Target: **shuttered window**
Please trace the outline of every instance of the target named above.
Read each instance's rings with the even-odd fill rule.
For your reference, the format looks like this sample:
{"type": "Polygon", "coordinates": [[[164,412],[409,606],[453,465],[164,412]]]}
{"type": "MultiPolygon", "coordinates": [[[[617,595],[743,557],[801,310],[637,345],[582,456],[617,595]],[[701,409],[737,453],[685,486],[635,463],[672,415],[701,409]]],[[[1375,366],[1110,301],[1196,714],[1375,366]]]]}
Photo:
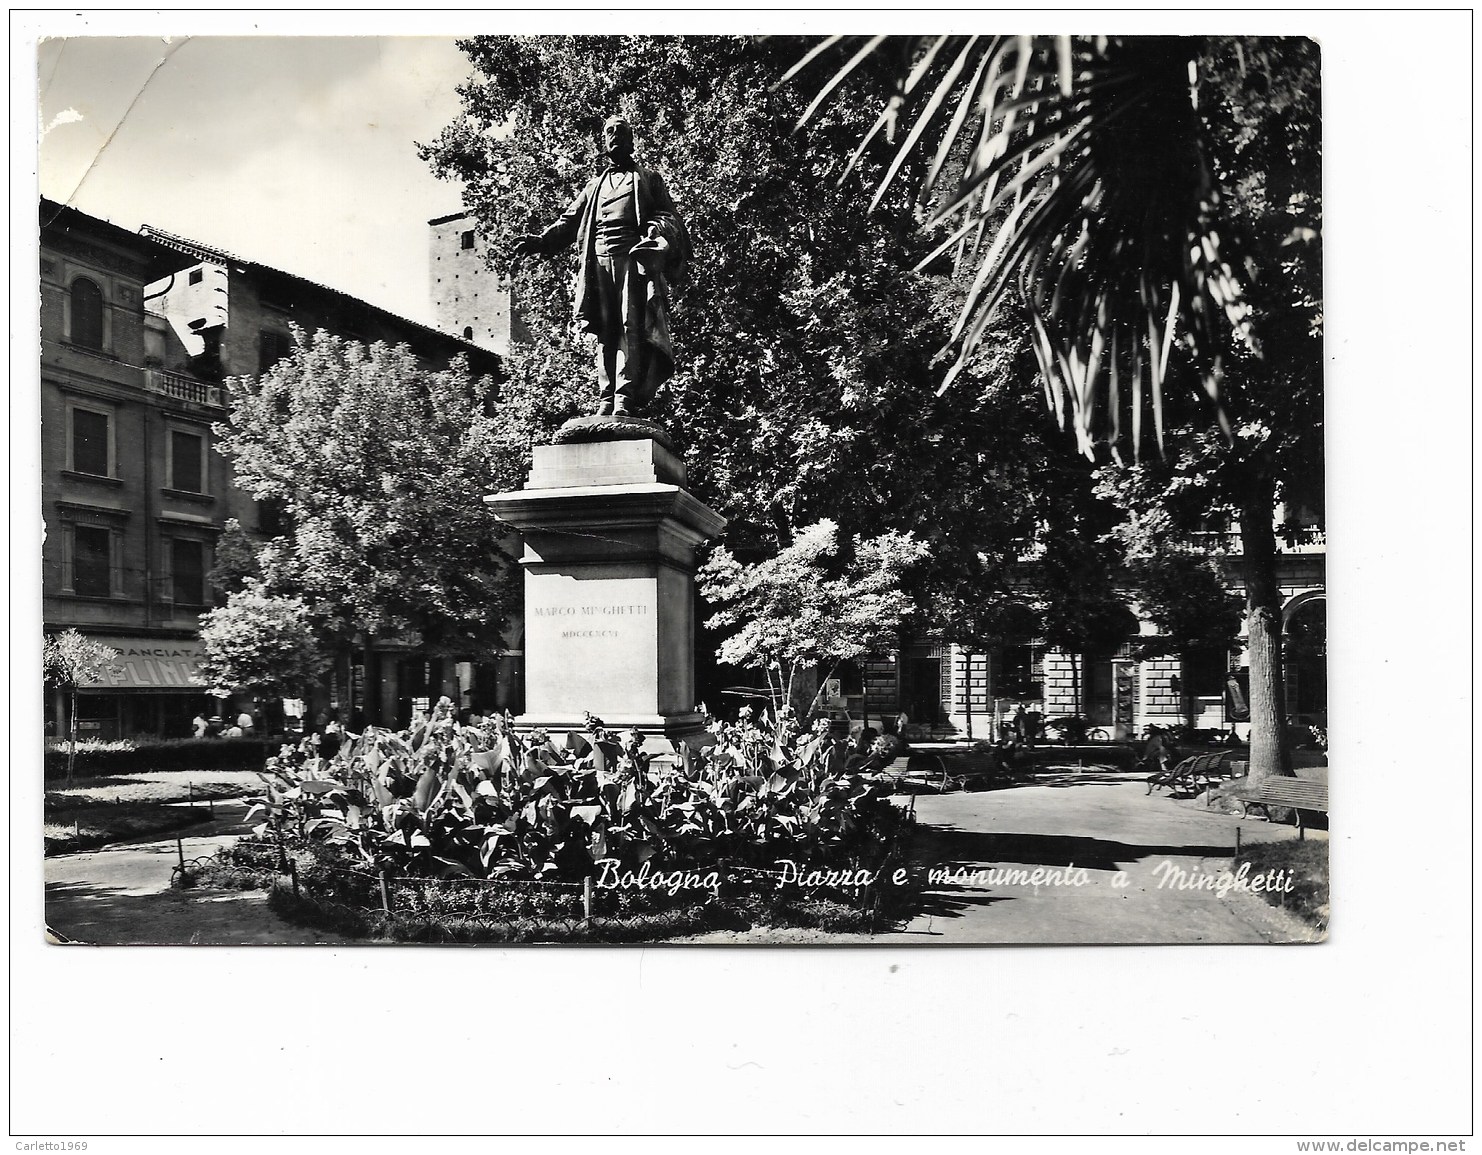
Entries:
{"type": "Polygon", "coordinates": [[[95,283],[85,278],[79,278],[72,283],[70,304],[71,316],[71,329],[70,338],[72,343],[89,348],[102,350],[103,344],[103,304],[101,291],[95,283]]]}

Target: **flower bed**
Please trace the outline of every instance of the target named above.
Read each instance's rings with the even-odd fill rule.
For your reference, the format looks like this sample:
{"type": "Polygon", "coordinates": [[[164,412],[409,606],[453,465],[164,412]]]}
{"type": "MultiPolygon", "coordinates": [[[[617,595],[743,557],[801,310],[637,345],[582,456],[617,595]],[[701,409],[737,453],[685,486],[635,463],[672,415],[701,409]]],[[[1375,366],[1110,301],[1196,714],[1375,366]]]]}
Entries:
{"type": "Polygon", "coordinates": [[[725,872],[714,890],[697,899],[691,892],[587,888],[585,884],[501,879],[386,878],[346,866],[327,843],[248,839],[189,865],[183,879],[177,870],[175,885],[269,890],[269,907],[288,921],[361,937],[410,942],[605,942],[648,941],[716,930],[744,930],[755,926],[816,928],[828,932],[873,932],[898,922],[920,890],[917,884],[864,891],[802,884],[777,872],[737,869],[725,872]]]}
{"type": "Polygon", "coordinates": [[[690,927],[679,911],[707,907],[706,919],[753,920],[800,901],[815,908],[792,916],[829,922],[821,903],[874,915],[882,896],[874,880],[902,856],[911,821],[887,796],[887,787],[867,781],[868,759],[855,758],[821,726],[805,736],[747,719],[734,724],[712,723],[716,744],[703,752],[685,750],[678,765],[649,758],[636,731],[613,736],[596,718],[558,743],[547,733],[518,734],[507,716],[477,727],[459,727],[445,698],[429,717],[400,732],[368,728],[326,760],[306,741],[270,759],[263,776],[268,788],[248,813],[259,818],[258,869],[283,874],[291,861],[297,880],[295,903],[332,903],[379,917],[383,934],[419,921],[466,942],[478,924],[544,923],[649,920],[690,927]]]}

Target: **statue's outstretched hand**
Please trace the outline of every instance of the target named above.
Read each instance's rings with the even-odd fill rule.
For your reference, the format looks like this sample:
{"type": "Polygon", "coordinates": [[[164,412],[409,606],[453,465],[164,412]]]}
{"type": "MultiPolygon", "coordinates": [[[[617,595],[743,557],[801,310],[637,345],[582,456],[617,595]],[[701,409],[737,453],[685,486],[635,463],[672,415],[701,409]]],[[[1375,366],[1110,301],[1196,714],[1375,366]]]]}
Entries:
{"type": "Polygon", "coordinates": [[[510,249],[510,256],[516,259],[537,255],[541,252],[540,238],[532,234],[517,236],[510,249]]]}

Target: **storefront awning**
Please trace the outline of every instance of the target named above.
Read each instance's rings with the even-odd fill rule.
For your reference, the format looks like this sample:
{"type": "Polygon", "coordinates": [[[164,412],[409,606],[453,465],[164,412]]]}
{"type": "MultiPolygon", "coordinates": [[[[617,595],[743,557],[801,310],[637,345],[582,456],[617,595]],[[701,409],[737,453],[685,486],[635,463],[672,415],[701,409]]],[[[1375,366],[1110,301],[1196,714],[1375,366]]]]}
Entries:
{"type": "Polygon", "coordinates": [[[199,664],[204,654],[204,646],[197,640],[152,639],[100,636],[96,640],[118,651],[119,657],[101,672],[99,681],[91,685],[78,687],[80,692],[149,691],[185,693],[203,693],[209,688],[199,675],[199,664]]]}

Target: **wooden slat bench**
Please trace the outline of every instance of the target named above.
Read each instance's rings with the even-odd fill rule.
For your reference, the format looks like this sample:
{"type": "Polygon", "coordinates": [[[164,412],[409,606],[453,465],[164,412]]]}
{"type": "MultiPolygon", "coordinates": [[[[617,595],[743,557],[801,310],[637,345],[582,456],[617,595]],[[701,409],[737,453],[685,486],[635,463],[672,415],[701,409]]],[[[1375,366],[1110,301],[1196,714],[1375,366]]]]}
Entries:
{"type": "Polygon", "coordinates": [[[1171,795],[1182,790],[1195,795],[1202,788],[1206,788],[1214,781],[1229,777],[1232,773],[1230,764],[1234,750],[1226,750],[1185,758],[1167,771],[1153,773],[1147,780],[1149,796],[1157,787],[1168,786],[1171,795]]]}
{"type": "Polygon", "coordinates": [[[986,781],[994,774],[998,763],[992,754],[973,752],[954,752],[945,756],[930,752],[920,752],[898,758],[877,775],[879,780],[887,780],[897,788],[925,789],[943,793],[953,790],[965,789],[969,781],[979,779],[986,781]]]}
{"type": "Polygon", "coordinates": [[[1229,795],[1242,804],[1244,816],[1248,816],[1250,807],[1255,806],[1264,810],[1269,821],[1271,806],[1283,807],[1294,811],[1300,839],[1305,839],[1306,813],[1318,813],[1326,815],[1328,811],[1328,794],[1326,782],[1283,776],[1263,779],[1256,785],[1235,792],[1229,795]]]}

